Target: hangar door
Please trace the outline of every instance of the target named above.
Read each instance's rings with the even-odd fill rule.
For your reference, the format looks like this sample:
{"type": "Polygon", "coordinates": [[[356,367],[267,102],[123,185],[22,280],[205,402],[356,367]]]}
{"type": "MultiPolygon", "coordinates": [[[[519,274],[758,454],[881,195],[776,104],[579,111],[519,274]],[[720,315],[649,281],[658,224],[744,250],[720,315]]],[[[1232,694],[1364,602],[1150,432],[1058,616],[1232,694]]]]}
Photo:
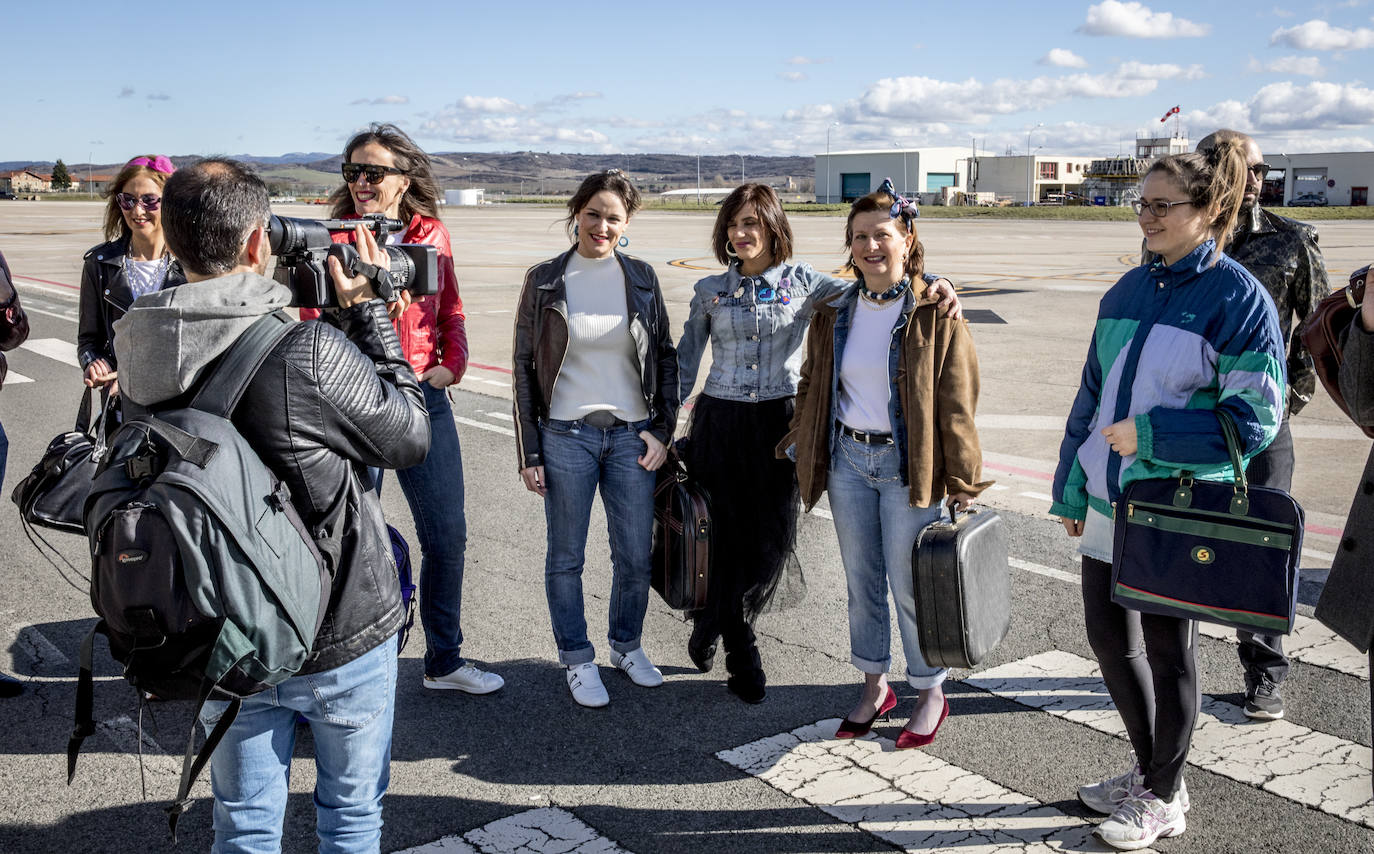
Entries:
{"type": "Polygon", "coordinates": [[[847,202],[856,200],[868,194],[871,186],[871,173],[842,173],[842,200],[847,202]]]}

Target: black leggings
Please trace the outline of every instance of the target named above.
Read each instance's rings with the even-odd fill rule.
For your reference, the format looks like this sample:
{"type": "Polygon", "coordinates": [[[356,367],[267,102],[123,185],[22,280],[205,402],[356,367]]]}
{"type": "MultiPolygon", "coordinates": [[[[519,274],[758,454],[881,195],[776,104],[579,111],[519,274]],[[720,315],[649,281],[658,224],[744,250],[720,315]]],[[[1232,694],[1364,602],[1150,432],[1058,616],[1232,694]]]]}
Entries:
{"type": "Polygon", "coordinates": [[[1171,799],[1180,786],[1192,734],[1197,721],[1201,697],[1198,677],[1197,622],[1130,611],[1111,602],[1112,564],[1084,556],[1082,562],[1082,587],[1087,635],[1111,697],[1120,714],[1145,777],[1145,785],[1163,800],[1171,799]]]}

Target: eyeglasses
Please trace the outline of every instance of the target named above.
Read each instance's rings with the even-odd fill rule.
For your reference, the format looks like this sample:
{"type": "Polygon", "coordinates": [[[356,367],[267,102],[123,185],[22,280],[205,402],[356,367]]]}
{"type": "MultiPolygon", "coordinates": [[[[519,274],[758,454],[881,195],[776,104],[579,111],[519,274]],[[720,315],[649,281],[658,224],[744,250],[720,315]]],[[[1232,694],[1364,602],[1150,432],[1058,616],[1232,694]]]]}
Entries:
{"type": "Polygon", "coordinates": [[[158,211],[161,201],[161,197],[154,194],[145,194],[138,196],[123,192],[115,194],[115,200],[122,211],[131,211],[139,204],[148,212],[158,211]]]}
{"type": "Polygon", "coordinates": [[[1247,170],[1261,179],[1264,180],[1271,169],[1271,167],[1264,163],[1248,165],[1247,170]]]}
{"type": "Polygon", "coordinates": [[[1183,201],[1166,202],[1162,201],[1152,202],[1135,201],[1130,204],[1138,218],[1143,211],[1148,209],[1151,214],[1159,219],[1165,217],[1170,213],[1170,209],[1179,205],[1191,205],[1192,201],[1183,201]]]}
{"type": "Polygon", "coordinates": [[[375,164],[365,164],[346,162],[341,164],[341,173],[346,183],[351,184],[356,182],[361,175],[365,174],[369,183],[378,184],[389,174],[405,174],[404,170],[394,167],[375,164]]]}

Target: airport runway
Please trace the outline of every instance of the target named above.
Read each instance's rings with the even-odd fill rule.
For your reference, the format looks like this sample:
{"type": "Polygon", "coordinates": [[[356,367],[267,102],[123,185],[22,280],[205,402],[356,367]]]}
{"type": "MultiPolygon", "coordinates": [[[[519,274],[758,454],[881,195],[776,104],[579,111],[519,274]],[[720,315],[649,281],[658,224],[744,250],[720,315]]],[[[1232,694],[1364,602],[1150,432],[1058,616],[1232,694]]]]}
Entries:
{"type": "MultiPolygon", "coordinates": [[[[844,745],[827,738],[855,696],[856,674],[848,664],[843,577],[825,504],[803,519],[799,536],[809,595],[799,607],[760,618],[761,649],[771,684],[767,703],[749,708],[724,691],[721,673],[698,675],[685,654],[686,627],[655,598],[646,624],[645,647],[669,678],[662,689],[641,690],[604,665],[611,707],[585,711],[571,702],[556,663],[542,588],[542,509],[516,478],[509,401],[511,311],[526,267],[566,247],[556,209],[524,207],[446,210],[468,317],[472,367],[452,397],[464,450],[470,534],[464,616],[465,653],[504,674],[507,688],[483,699],[420,688],[423,637],[417,630],[402,658],[384,851],[773,852],[925,850],[1101,850],[1086,840],[1088,815],[1073,796],[1077,784],[1119,772],[1127,751],[1083,635],[1076,556],[1045,509],[1061,429],[1076,385],[1099,295],[1127,269],[1140,244],[1132,224],[921,221],[929,268],[959,283],[973,321],[983,377],[979,422],[988,474],[1000,482],[986,497],[1012,524],[1015,602],[1012,632],[990,660],[949,684],[953,713],[930,750],[893,753],[890,745],[905,717],[874,729],[878,737],[844,745]]],[[[0,513],[0,537],[10,558],[0,568],[0,667],[30,681],[30,691],[0,706],[0,851],[168,850],[160,807],[173,791],[189,719],[180,703],[156,706],[156,729],[144,718],[148,802],[140,800],[134,697],[108,660],[98,671],[99,735],[89,740],[74,785],[65,786],[64,747],[71,723],[76,646],[91,623],[89,600],[76,571],[64,568],[69,584],[27,542],[12,510],[0,513]]],[[[1240,715],[1241,673],[1225,631],[1207,630],[1201,644],[1204,708],[1187,775],[1193,806],[1185,836],[1156,845],[1159,851],[1374,851],[1368,674],[1363,657],[1312,620],[1307,606],[1294,639],[1286,721],[1256,726],[1240,715]]],[[[0,203],[0,241],[33,319],[33,338],[12,356],[0,410],[11,444],[5,495],[72,418],[80,385],[74,357],[76,290],[82,251],[99,241],[95,204],[0,203]]],[[[1294,422],[1298,459],[1295,494],[1309,511],[1304,567],[1313,580],[1329,562],[1369,444],[1321,393],[1294,422]]],[[[684,319],[693,281],[719,268],[708,256],[709,216],[648,212],[631,221],[629,251],[656,265],[676,325],[684,319]]],[[[1374,258],[1374,223],[1322,222],[1322,244],[1334,280],[1374,258]]],[[[285,851],[313,850],[312,766],[305,734],[293,769],[285,851]]],[[[841,264],[843,219],[794,217],[799,258],[833,271],[841,264]]],[[[588,619],[595,628],[605,621],[608,558],[599,506],[588,551],[588,619]]],[[[210,810],[204,802],[182,819],[182,849],[208,848],[210,810]]],[[[83,573],[83,540],[51,533],[53,544],[83,573]]],[[[394,485],[383,500],[402,531],[414,532],[394,485]]],[[[278,213],[318,216],[319,208],[291,207],[278,213]]],[[[899,686],[904,716],[915,693],[899,686]]]]}

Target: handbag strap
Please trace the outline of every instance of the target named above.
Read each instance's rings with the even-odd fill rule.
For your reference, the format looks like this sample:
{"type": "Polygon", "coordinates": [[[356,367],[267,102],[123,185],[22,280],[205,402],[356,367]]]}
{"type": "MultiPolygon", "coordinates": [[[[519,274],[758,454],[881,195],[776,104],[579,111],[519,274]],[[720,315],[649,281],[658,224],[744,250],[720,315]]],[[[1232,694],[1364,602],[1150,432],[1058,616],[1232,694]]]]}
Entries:
{"type": "Polygon", "coordinates": [[[1248,488],[1245,466],[1239,439],[1239,432],[1232,416],[1228,411],[1219,408],[1215,411],[1221,426],[1222,435],[1228,450],[1235,478],[1235,487],[1240,492],[1246,492],[1248,488]]]}
{"type": "Polygon", "coordinates": [[[74,432],[87,433],[90,428],[92,404],[92,397],[95,392],[95,388],[84,388],[82,392],[75,423],[74,432]]]}

